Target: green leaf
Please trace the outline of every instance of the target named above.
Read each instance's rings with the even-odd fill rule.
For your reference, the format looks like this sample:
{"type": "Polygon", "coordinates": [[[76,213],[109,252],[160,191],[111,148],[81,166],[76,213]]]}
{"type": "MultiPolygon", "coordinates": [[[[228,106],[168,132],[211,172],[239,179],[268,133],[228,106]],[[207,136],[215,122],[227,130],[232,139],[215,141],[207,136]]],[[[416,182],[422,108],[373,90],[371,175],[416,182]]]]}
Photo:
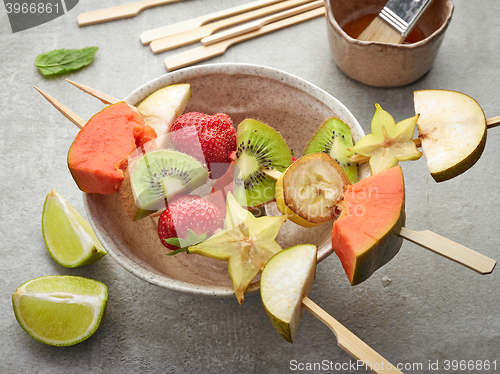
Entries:
{"type": "Polygon", "coordinates": [[[188,233],[187,237],[188,245],[193,245],[201,242],[205,240],[206,238],[206,233],[203,233],[199,236],[194,232],[190,229],[188,229],[188,233]]]}
{"type": "Polygon", "coordinates": [[[35,60],[35,66],[37,66],[41,74],[45,76],[51,76],[71,72],[86,66],[92,62],[99,47],[87,47],[89,48],[77,49],[59,49],[38,55],[35,60]]]}
{"type": "Polygon", "coordinates": [[[186,252],[189,253],[188,251],[188,247],[183,247],[166,254],[168,256],[172,256],[182,252],[186,252]]]}
{"type": "Polygon", "coordinates": [[[175,237],[171,237],[173,238],[164,239],[165,243],[169,244],[174,246],[181,247],[180,240],[180,238],[175,237]]]}
{"type": "Polygon", "coordinates": [[[198,244],[202,242],[206,239],[206,233],[204,233],[199,236],[194,232],[189,228],[187,234],[188,238],[187,239],[175,237],[164,239],[165,243],[175,246],[181,247],[167,254],[169,256],[175,255],[182,252],[188,252],[189,254],[188,248],[189,246],[198,244]]]}

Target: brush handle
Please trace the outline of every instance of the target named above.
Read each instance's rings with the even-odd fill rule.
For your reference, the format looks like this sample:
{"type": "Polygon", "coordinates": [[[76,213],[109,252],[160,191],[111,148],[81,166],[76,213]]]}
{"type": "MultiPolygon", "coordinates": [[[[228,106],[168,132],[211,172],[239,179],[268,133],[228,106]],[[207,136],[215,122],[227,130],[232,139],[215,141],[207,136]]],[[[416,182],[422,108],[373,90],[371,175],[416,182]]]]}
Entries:
{"type": "Polygon", "coordinates": [[[481,274],[488,274],[492,272],[496,264],[496,261],[473,250],[439,235],[431,231],[415,231],[404,228],[402,228],[400,235],[404,238],[427,249],[467,267],[481,274]]]}
{"type": "Polygon", "coordinates": [[[326,312],[310,299],[307,296],[302,301],[302,305],[317,318],[331,329],[335,335],[337,339],[339,347],[340,347],[354,358],[363,363],[366,368],[374,373],[381,374],[392,374],[403,373],[394,366],[339,322],[326,312]]]}
{"type": "Polygon", "coordinates": [[[401,35],[402,34],[388,24],[378,16],[377,16],[358,37],[357,40],[378,42],[399,44],[403,43],[405,37],[401,35]]]}
{"type": "Polygon", "coordinates": [[[78,26],[84,26],[91,25],[136,16],[145,9],[161,5],[177,2],[183,0],[145,0],[139,2],[93,11],[80,14],[77,18],[78,26]]]}

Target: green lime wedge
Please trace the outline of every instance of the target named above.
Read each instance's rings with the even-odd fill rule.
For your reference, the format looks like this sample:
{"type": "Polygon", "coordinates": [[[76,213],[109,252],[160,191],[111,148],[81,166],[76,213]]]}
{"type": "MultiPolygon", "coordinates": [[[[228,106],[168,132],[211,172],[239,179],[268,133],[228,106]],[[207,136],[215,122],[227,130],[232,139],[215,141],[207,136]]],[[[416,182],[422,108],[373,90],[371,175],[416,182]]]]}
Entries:
{"type": "Polygon", "coordinates": [[[101,282],[83,277],[55,275],[36,278],[21,285],[12,296],[13,309],[18,322],[28,335],[45,344],[56,346],[67,346],[76,344],[83,341],[93,335],[100,325],[104,316],[108,297],[107,287],[101,282]]]}
{"type": "Polygon", "coordinates": [[[85,220],[60,194],[53,190],[47,195],[43,209],[42,226],[43,234],[46,246],[50,254],[56,262],[65,267],[71,268],[86,265],[97,261],[107,253],[98,240],[90,225],[85,220]]]}

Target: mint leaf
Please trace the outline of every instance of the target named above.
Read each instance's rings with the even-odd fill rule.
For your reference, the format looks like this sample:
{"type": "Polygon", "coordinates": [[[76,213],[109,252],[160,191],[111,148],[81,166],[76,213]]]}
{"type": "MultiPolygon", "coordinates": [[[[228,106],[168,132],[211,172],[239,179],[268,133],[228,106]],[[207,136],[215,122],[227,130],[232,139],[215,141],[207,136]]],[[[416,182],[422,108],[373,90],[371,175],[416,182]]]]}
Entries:
{"type": "Polygon", "coordinates": [[[50,76],[67,73],[81,68],[90,64],[93,60],[98,49],[98,47],[87,47],[89,48],[77,49],[59,49],[38,55],[35,60],[35,65],[43,76],[50,76]]]}

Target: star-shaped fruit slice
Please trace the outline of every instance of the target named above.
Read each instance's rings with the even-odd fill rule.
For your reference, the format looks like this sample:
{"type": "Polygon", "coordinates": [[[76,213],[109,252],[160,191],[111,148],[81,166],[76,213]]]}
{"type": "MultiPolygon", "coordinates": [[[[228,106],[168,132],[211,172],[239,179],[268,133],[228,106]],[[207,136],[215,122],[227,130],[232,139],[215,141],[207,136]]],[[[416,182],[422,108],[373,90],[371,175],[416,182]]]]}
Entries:
{"type": "Polygon", "coordinates": [[[393,118],[387,111],[383,110],[379,104],[376,104],[376,110],[371,123],[371,133],[360,139],[350,150],[362,155],[369,157],[369,162],[372,174],[373,175],[397,165],[401,161],[418,160],[422,154],[417,148],[413,140],[413,137],[417,123],[418,115],[401,121],[396,124],[393,118]]]}
{"type": "Polygon", "coordinates": [[[190,253],[197,254],[223,261],[228,261],[228,271],[232,281],[237,299],[241,305],[244,300],[244,293],[250,283],[261,270],[272,256],[283,249],[275,241],[283,222],[287,219],[287,215],[275,216],[266,216],[257,218],[238,203],[232,194],[228,193],[226,206],[227,212],[225,223],[225,229],[218,232],[203,242],[188,248],[190,253]]]}

